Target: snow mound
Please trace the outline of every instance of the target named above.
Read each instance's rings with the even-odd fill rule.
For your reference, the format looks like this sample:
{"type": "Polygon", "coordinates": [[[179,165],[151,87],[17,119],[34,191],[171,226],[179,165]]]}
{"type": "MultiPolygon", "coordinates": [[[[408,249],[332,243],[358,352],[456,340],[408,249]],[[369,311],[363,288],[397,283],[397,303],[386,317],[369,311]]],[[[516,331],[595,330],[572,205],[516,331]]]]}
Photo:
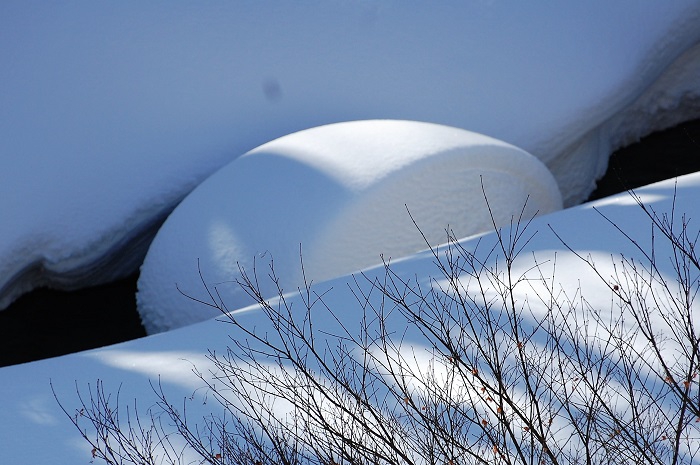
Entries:
{"type": "Polygon", "coordinates": [[[437,7],[433,2],[417,2],[409,8],[402,2],[311,2],[225,2],[193,5],[169,2],[55,2],[37,9],[27,2],[0,2],[0,253],[0,309],[36,286],[75,288],[112,280],[135,271],[160,221],[199,183],[240,154],[268,141],[307,128],[348,120],[388,118],[426,121],[474,130],[519,146],[544,162],[558,181],[567,207],[585,199],[605,170],[612,149],[645,133],[700,116],[700,80],[696,79],[700,58],[700,2],[694,0],[667,2],[572,2],[555,9],[516,0],[497,2],[458,2],[437,7]]]}
{"type": "MultiPolygon", "coordinates": [[[[553,176],[539,160],[520,149],[490,137],[447,126],[410,121],[374,120],[332,124],[298,132],[262,145],[226,166],[194,190],[176,209],[158,233],[142,265],[137,302],[143,323],[149,333],[167,330],[202,320],[217,314],[184,297],[175,287],[196,298],[204,291],[198,274],[197,260],[208,284],[223,283],[217,287],[231,310],[251,303],[249,297],[233,282],[240,276],[238,265],[251,272],[257,257],[272,258],[281,287],[289,291],[304,283],[299,259],[301,245],[306,279],[319,282],[380,263],[382,259],[398,258],[426,247],[421,231],[432,246],[445,241],[447,227],[459,238],[493,229],[489,206],[498,225],[506,225],[523,210],[526,217],[561,209],[561,196],[553,176]]],[[[278,292],[267,279],[263,291],[272,297],[278,292]]],[[[267,276],[267,269],[257,271],[267,276]]]]}
{"type": "MultiPolygon", "coordinates": [[[[197,393],[203,397],[187,405],[191,419],[200,419],[205,415],[222,413],[216,404],[205,400],[210,394],[193,371],[193,365],[210,381],[218,384],[216,378],[220,373],[208,360],[209,351],[226,355],[227,345],[237,354],[241,354],[230,338],[242,339],[241,332],[233,332],[230,325],[210,320],[184,328],[90,351],[35,362],[0,368],[0,399],[4,400],[0,413],[0,464],[26,463],[29,453],[32,463],[87,463],[91,458],[91,446],[82,439],[56,403],[48,384],[51,379],[57,395],[72,414],[81,409],[75,391],[78,386],[83,392],[97,380],[103,380],[107,394],[119,392],[123,408],[129,408],[137,398],[141,422],[148,425],[153,412],[149,407],[159,401],[153,392],[153,383],[161,383],[170,400],[178,401],[197,393]]],[[[538,232],[519,254],[515,273],[525,270],[536,273],[537,267],[556,267],[556,279],[550,284],[592,300],[590,304],[610,308],[610,291],[605,282],[564,246],[555,233],[586,257],[589,252],[596,257],[596,264],[613,274],[612,264],[624,258],[647,264],[647,258],[605,218],[622,227],[641,247],[648,247],[652,240],[647,217],[627,193],[533,219],[528,231],[538,232]]],[[[660,215],[675,212],[678,221],[682,212],[689,218],[700,218],[700,172],[638,189],[637,194],[660,215]]],[[[315,286],[313,290],[324,295],[325,302],[351,334],[360,334],[362,312],[352,292],[352,277],[343,277],[315,286]]],[[[421,253],[396,262],[391,266],[399,278],[429,284],[431,278],[440,278],[430,253],[421,253]]],[[[319,346],[335,346],[336,341],[329,335],[342,333],[330,312],[318,312],[313,320],[319,346]]],[[[254,306],[247,311],[237,312],[236,316],[242,323],[260,334],[274,331],[270,323],[254,306]]],[[[465,239],[460,245],[484,258],[486,267],[491,267],[502,255],[486,257],[488,246],[496,242],[492,235],[487,235],[476,239],[465,239]]],[[[408,357],[426,353],[426,339],[409,326],[402,343],[408,357]]],[[[675,273],[673,260],[661,259],[657,262],[663,275],[672,279],[675,273]]],[[[286,297],[293,308],[305,308],[297,292],[286,297]]],[[[382,268],[367,270],[368,279],[384,279],[382,268]]],[[[542,300],[530,293],[528,303],[536,305],[542,300]]],[[[373,294],[371,304],[380,307],[380,296],[373,294]]],[[[571,310],[580,311],[588,306],[578,305],[571,310]]],[[[406,325],[394,314],[394,321],[406,325]]],[[[582,319],[584,314],[578,313],[573,316],[582,319]]]]}

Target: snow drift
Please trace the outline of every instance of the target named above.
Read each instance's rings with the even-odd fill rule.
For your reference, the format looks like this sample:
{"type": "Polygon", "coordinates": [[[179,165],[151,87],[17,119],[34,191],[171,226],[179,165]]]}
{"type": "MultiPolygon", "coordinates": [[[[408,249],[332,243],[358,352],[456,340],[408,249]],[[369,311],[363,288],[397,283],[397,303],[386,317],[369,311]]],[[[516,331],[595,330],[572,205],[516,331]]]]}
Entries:
{"type": "MultiPolygon", "coordinates": [[[[196,394],[206,398],[201,382],[192,371],[193,365],[205,375],[209,375],[208,349],[224,355],[228,344],[233,347],[231,326],[212,319],[198,324],[104,348],[0,369],[0,398],[4,400],[0,413],[0,463],[21,463],[28,460],[34,463],[86,463],[91,460],[91,446],[81,439],[54,400],[49,385],[51,379],[58,396],[71,413],[77,413],[76,385],[83,392],[98,379],[104,381],[106,391],[115,396],[119,389],[122,407],[133,407],[136,398],[143,419],[148,421],[149,408],[156,402],[150,382],[160,383],[171,400],[177,403],[196,394]]],[[[630,234],[632,239],[646,249],[651,243],[651,233],[647,217],[627,194],[620,195],[535,218],[528,229],[534,235],[519,255],[516,272],[531,270],[535,264],[549,268],[556,263],[556,279],[551,286],[586,298],[588,305],[611,309],[610,289],[560,242],[553,230],[584,256],[594,257],[605,278],[616,271],[609,266],[622,257],[646,263],[646,258],[603,217],[601,213],[630,234]]],[[[684,212],[687,218],[697,218],[700,213],[700,173],[680,178],[641,188],[636,192],[644,202],[660,214],[671,213],[675,203],[676,221],[684,212]]],[[[315,286],[313,291],[324,294],[325,301],[352,334],[359,327],[362,310],[348,285],[353,279],[345,276],[315,286]]],[[[429,285],[431,276],[439,276],[430,253],[419,253],[394,262],[391,267],[401,278],[429,285]]],[[[236,313],[240,321],[263,334],[271,329],[254,306],[236,313]]],[[[318,311],[313,318],[317,335],[332,334],[338,324],[327,311],[318,311]]],[[[411,333],[401,338],[408,353],[425,353],[425,337],[411,333]]],[[[493,234],[460,242],[468,250],[475,250],[480,239],[484,255],[494,240],[493,234]]],[[[672,280],[674,275],[674,262],[659,254],[660,272],[672,280]]],[[[220,413],[211,400],[207,403],[199,398],[189,407],[203,409],[202,414],[220,413]]],[[[367,279],[382,279],[384,269],[366,269],[367,279]]],[[[298,294],[288,296],[288,304],[304,307],[298,294]]],[[[485,266],[492,266],[496,257],[492,256],[485,266]]],[[[531,295],[531,303],[541,302],[538,297],[531,295]]],[[[319,346],[332,341],[319,338],[319,346]]],[[[198,420],[200,411],[189,411],[198,420]]]]}
{"type": "Polygon", "coordinates": [[[694,0],[655,3],[629,1],[572,3],[553,8],[519,1],[458,3],[438,6],[420,1],[407,8],[404,2],[237,2],[208,4],[56,2],[37,8],[26,2],[3,2],[0,6],[0,200],[0,309],[24,292],[41,285],[72,289],[113,279],[135,271],[158,224],[187,193],[217,169],[256,146],[295,131],[339,121],[385,118],[427,121],[477,131],[521,147],[547,164],[559,183],[566,206],[581,202],[593,188],[595,179],[604,172],[610,150],[646,133],[700,115],[700,82],[697,78],[700,4],[694,0]]]}
{"type": "MultiPolygon", "coordinates": [[[[257,257],[271,257],[282,289],[294,290],[306,280],[317,282],[346,274],[388,260],[417,252],[424,247],[447,241],[446,228],[459,238],[493,229],[490,207],[496,225],[505,226],[522,212],[526,218],[561,209],[561,197],[555,180],[541,161],[512,145],[472,132],[435,124],[406,121],[379,120],[339,123],[306,130],[269,142],[243,155],[201,184],[175,209],[157,235],[142,266],[137,301],[144,326],[149,333],[167,330],[212,317],[218,313],[184,297],[178,290],[195,297],[203,290],[197,267],[198,263],[209,282],[222,283],[218,288],[230,309],[250,305],[250,299],[235,283],[241,266],[250,273],[257,257]],[[300,245],[303,251],[304,276],[300,264],[300,245]]],[[[278,293],[270,281],[263,284],[263,291],[271,297],[278,293]]]]}

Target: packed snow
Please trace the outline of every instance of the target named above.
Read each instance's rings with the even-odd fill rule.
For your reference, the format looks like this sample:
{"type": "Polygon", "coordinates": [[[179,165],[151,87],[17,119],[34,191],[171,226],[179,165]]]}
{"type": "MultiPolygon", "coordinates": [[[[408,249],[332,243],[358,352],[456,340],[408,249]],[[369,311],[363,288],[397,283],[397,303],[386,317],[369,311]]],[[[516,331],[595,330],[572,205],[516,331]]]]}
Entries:
{"type": "MultiPolygon", "coordinates": [[[[175,330],[104,348],[0,369],[0,397],[4,405],[0,412],[0,463],[87,463],[92,459],[89,445],[83,441],[53,399],[49,384],[51,380],[59,398],[71,414],[77,409],[76,386],[85,395],[88,384],[94,388],[97,379],[103,380],[106,391],[114,396],[119,388],[121,403],[133,406],[133,399],[138,397],[138,406],[144,418],[155,400],[149,381],[161,383],[167,395],[176,403],[194,393],[204,396],[201,383],[192,372],[193,366],[205,373],[210,365],[206,358],[208,350],[220,352],[238,336],[228,325],[214,319],[175,330]]],[[[569,293],[579,290],[592,306],[610,307],[610,289],[559,241],[554,232],[580,253],[593,258],[604,276],[613,273],[612,263],[624,254],[627,258],[644,261],[638,250],[603,217],[601,213],[620,226],[645,248],[651,241],[649,221],[632,198],[626,193],[535,218],[528,229],[534,236],[520,254],[514,265],[515,273],[531,271],[535,259],[546,272],[556,263],[556,283],[569,293]]],[[[313,318],[319,345],[323,343],[325,331],[334,332],[343,323],[351,333],[356,330],[361,309],[348,284],[353,285],[352,277],[346,276],[314,286],[314,290],[324,295],[327,305],[340,320],[336,322],[327,311],[318,311],[313,318]]],[[[660,214],[672,212],[674,192],[677,197],[675,209],[694,219],[700,215],[700,173],[673,179],[637,190],[641,199],[660,214]]],[[[426,284],[430,276],[439,277],[431,253],[423,252],[393,262],[392,267],[400,277],[426,284]]],[[[263,335],[269,328],[268,323],[255,308],[237,311],[240,320],[263,335]]],[[[478,242],[483,252],[494,240],[494,233],[462,241],[467,250],[475,250],[478,242]]],[[[409,331],[403,338],[406,350],[423,347],[421,336],[409,331]]],[[[204,405],[196,401],[191,407],[195,415],[207,412],[212,405],[211,401],[204,405]]],[[[662,273],[673,276],[672,261],[659,260],[662,273]]],[[[369,279],[383,276],[383,268],[364,270],[369,279]]],[[[300,295],[294,293],[288,297],[290,305],[301,305],[300,295]]],[[[206,299],[206,292],[202,286],[194,297],[206,299]]]]}
{"type": "Polygon", "coordinates": [[[0,7],[0,136],[0,308],[38,285],[72,289],[111,280],[136,271],[158,226],[177,203],[210,174],[252,148],[295,131],[336,122],[363,119],[408,119],[448,125],[485,134],[518,146],[542,160],[558,181],[567,207],[582,201],[592,190],[614,148],[653,130],[700,116],[698,68],[700,4],[694,0],[649,3],[627,0],[548,6],[516,1],[458,3],[436,7],[432,2],[419,2],[406,9],[404,2],[226,2],[191,5],[168,2],[54,2],[37,7],[24,1],[4,1],[0,7]]]}
{"type": "MultiPolygon", "coordinates": [[[[374,119],[415,120],[474,131],[519,147],[543,162],[559,185],[565,206],[577,205],[592,191],[613,150],[649,132],[700,116],[700,4],[694,0],[649,3],[634,1],[572,3],[556,7],[515,1],[454,3],[437,7],[428,1],[411,5],[392,0],[385,2],[228,3],[54,2],[38,6],[24,1],[0,2],[0,174],[0,308],[38,285],[73,288],[111,280],[135,271],[158,227],[177,204],[208,177],[253,148],[298,131],[338,122],[374,119]]],[[[155,401],[149,381],[160,382],[173,401],[204,391],[191,369],[207,370],[207,350],[222,350],[229,341],[229,325],[208,321],[102,349],[0,369],[0,463],[90,463],[92,452],[54,402],[48,380],[71,413],[78,404],[74,392],[103,379],[106,388],[127,403],[137,397],[143,416],[155,401]]],[[[529,228],[538,233],[521,253],[523,270],[556,257],[559,283],[581,289],[593,304],[607,304],[598,276],[591,276],[552,231],[605,267],[621,254],[639,259],[638,252],[589,203],[536,218],[529,228]]],[[[596,203],[599,210],[648,246],[648,220],[626,193],[596,203]]],[[[316,285],[337,317],[352,330],[358,323],[359,308],[344,276],[316,285]]],[[[391,261],[399,276],[426,281],[435,271],[431,255],[424,252],[391,261]]],[[[699,214],[700,176],[679,178],[676,210],[694,218],[699,214]]],[[[672,180],[639,190],[642,199],[660,212],[670,212],[675,185],[672,180]]],[[[239,310],[240,318],[263,331],[267,324],[253,307],[239,310]]],[[[315,322],[320,331],[339,323],[324,313],[315,322]]],[[[407,334],[406,348],[421,345],[417,335],[407,334]]],[[[207,298],[204,289],[187,288],[196,298],[207,298]]],[[[382,275],[382,268],[365,270],[369,278],[382,275]]],[[[464,240],[464,248],[475,248],[477,239],[464,240]]],[[[671,263],[662,261],[663,273],[671,273],[671,263]]],[[[245,199],[256,209],[258,199],[252,195],[245,199]]],[[[341,236],[356,229],[336,229],[341,236]]],[[[333,253],[319,242],[318,251],[333,253]]]]}
{"type": "MultiPolygon", "coordinates": [[[[201,287],[198,266],[210,282],[230,283],[218,287],[230,309],[249,305],[252,299],[234,283],[240,278],[239,267],[251,271],[257,261],[272,257],[281,288],[291,290],[303,285],[304,280],[318,282],[356,271],[395,257],[402,257],[446,241],[446,229],[459,238],[492,230],[494,221],[499,226],[507,226],[514,216],[550,213],[561,208],[561,196],[554,177],[538,159],[511,145],[472,132],[434,124],[407,121],[377,120],[338,123],[298,132],[260,146],[227,165],[200,185],[175,209],[154,239],[141,269],[138,287],[138,309],[147,332],[152,334],[217,316],[217,309],[204,309],[200,303],[184,298],[182,293],[193,294],[201,287]],[[299,269],[302,252],[304,273],[299,269]]],[[[276,284],[263,281],[262,292],[270,298],[277,294],[276,284]]]]}

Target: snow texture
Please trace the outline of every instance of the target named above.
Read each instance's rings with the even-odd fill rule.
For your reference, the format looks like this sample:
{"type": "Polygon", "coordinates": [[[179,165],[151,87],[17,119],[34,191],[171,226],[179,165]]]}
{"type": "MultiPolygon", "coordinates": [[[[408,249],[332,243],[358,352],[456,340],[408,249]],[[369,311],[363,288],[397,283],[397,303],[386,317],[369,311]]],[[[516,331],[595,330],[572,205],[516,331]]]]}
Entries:
{"type": "MultiPolygon", "coordinates": [[[[176,404],[186,397],[200,396],[187,407],[193,421],[207,413],[219,413],[211,401],[203,402],[207,394],[192,371],[193,366],[206,375],[210,367],[207,359],[208,349],[221,355],[237,336],[229,326],[213,319],[179,329],[100,349],[0,369],[0,397],[4,405],[0,412],[0,463],[88,463],[91,459],[90,445],[83,441],[56,404],[49,386],[51,380],[59,398],[72,415],[78,406],[75,390],[76,386],[85,394],[89,384],[94,388],[96,379],[102,380],[113,401],[119,388],[122,406],[132,408],[136,399],[142,419],[148,420],[148,409],[156,402],[149,381],[161,383],[166,394],[176,404]]],[[[601,213],[620,226],[641,246],[647,248],[651,241],[649,220],[627,193],[535,218],[528,229],[535,234],[514,263],[516,273],[533,268],[534,260],[541,266],[556,266],[556,280],[551,286],[583,295],[591,306],[610,307],[610,291],[602,281],[565,247],[555,235],[554,231],[578,252],[595,260],[604,277],[614,274],[611,264],[622,257],[644,263],[646,258],[603,217],[601,213]]],[[[341,333],[336,326],[342,323],[351,334],[357,334],[361,309],[348,285],[353,279],[346,276],[314,286],[314,291],[324,295],[325,301],[339,319],[335,321],[329,312],[319,310],[313,317],[319,346],[325,346],[324,334],[341,333]]],[[[677,218],[682,211],[689,218],[700,217],[700,173],[673,179],[639,189],[637,194],[659,214],[671,213],[675,191],[677,218]]],[[[395,261],[392,266],[399,277],[429,286],[429,276],[438,276],[431,254],[423,252],[395,261]]],[[[236,312],[237,320],[263,334],[271,329],[267,321],[252,307],[236,312]]],[[[411,357],[426,350],[423,337],[411,331],[402,334],[402,345],[411,357]]],[[[461,242],[467,250],[475,250],[480,239],[484,250],[494,241],[493,233],[461,242]]],[[[673,277],[673,261],[659,259],[660,273],[673,277]]],[[[382,279],[383,268],[365,270],[369,279],[382,279]]],[[[298,294],[288,296],[289,305],[304,307],[298,294]]],[[[535,305],[541,300],[531,294],[530,303],[535,305]]],[[[497,257],[491,256],[486,265],[492,265],[497,257]]]]}
{"type": "Polygon", "coordinates": [[[579,2],[556,6],[511,0],[500,2],[476,1],[437,6],[431,2],[414,2],[407,8],[404,1],[364,2],[215,2],[196,5],[158,1],[145,4],[131,0],[117,3],[4,1],[0,5],[0,212],[0,309],[24,292],[41,285],[70,289],[111,280],[136,270],[157,227],[177,203],[210,174],[252,148],[292,132],[334,122],[364,119],[401,119],[425,121],[477,131],[521,147],[544,162],[557,179],[567,206],[577,204],[591,192],[613,149],[652,130],[700,115],[700,80],[696,79],[700,53],[700,4],[695,0],[650,3],[635,0],[579,2]]]}
{"type": "MultiPolygon", "coordinates": [[[[215,316],[219,313],[183,296],[179,291],[195,297],[202,289],[197,264],[209,282],[225,283],[217,287],[229,309],[240,308],[252,303],[249,296],[234,282],[240,278],[239,266],[251,273],[257,259],[272,258],[280,286],[286,290],[296,289],[307,281],[317,282],[333,278],[406,255],[446,241],[446,229],[457,238],[493,230],[493,221],[503,227],[522,214],[525,218],[558,210],[563,205],[556,181],[541,162],[521,149],[494,139],[468,131],[435,124],[392,120],[376,120],[339,123],[298,132],[262,145],[229,164],[196,188],[171,214],[152,243],[141,270],[137,300],[143,324],[149,333],[164,331],[215,316]],[[304,274],[300,262],[300,245],[303,252],[304,274]]],[[[263,286],[264,295],[274,297],[278,290],[268,281],[263,286]]]]}
{"type": "MultiPolygon", "coordinates": [[[[543,161],[558,182],[567,207],[584,200],[605,168],[610,151],[645,134],[700,115],[700,4],[695,0],[644,3],[636,0],[578,2],[557,5],[509,0],[500,2],[478,1],[436,6],[433,2],[344,2],[239,2],[194,4],[166,2],[6,1],[0,5],[0,308],[39,284],[68,288],[103,282],[134,271],[160,223],[182,198],[215,171],[255,147],[287,134],[325,124],[362,119],[399,119],[424,121],[472,130],[516,145],[543,161]]],[[[206,350],[222,350],[230,337],[228,325],[212,320],[103,349],[0,369],[0,463],[89,463],[91,452],[55,404],[48,383],[50,378],[69,410],[76,406],[74,390],[101,379],[128,404],[136,396],[145,410],[154,403],[149,380],[160,380],[174,400],[192,395],[200,386],[191,371],[193,363],[206,374],[206,350]]],[[[520,256],[536,252],[541,263],[556,253],[562,278],[596,297],[595,277],[588,276],[552,234],[548,223],[576,249],[604,258],[639,255],[587,204],[535,219],[532,226],[539,232],[520,256]]],[[[617,223],[643,237],[649,222],[625,195],[597,202],[599,209],[617,223]]],[[[323,284],[327,300],[351,331],[359,311],[343,277],[323,284]]],[[[699,216],[700,177],[692,174],[679,180],[677,209],[692,217],[699,216]]],[[[432,270],[431,257],[424,253],[393,261],[399,275],[425,280],[432,270]]],[[[643,198],[660,211],[669,211],[675,185],[669,182],[642,188],[643,198]]],[[[249,309],[240,316],[266,330],[258,314],[249,309]]],[[[332,323],[330,318],[317,320],[320,331],[332,323]]]]}

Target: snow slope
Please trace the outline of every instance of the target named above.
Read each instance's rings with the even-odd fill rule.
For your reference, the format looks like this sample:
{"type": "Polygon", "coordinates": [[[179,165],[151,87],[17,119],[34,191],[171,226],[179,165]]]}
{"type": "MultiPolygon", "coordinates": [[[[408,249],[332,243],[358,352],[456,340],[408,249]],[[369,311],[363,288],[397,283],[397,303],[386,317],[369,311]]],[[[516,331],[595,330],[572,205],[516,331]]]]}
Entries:
{"type": "MultiPolygon", "coordinates": [[[[257,261],[273,260],[280,287],[293,291],[305,281],[319,282],[381,263],[381,258],[402,257],[426,248],[446,241],[446,227],[458,238],[488,231],[493,228],[489,205],[499,226],[507,225],[514,217],[548,213],[561,208],[561,197],[556,181],[540,161],[516,147],[469,131],[428,123],[388,120],[373,120],[332,124],[291,134],[258,147],[229,164],[196,188],[171,214],[152,243],[140,272],[137,298],[139,314],[148,333],[164,331],[216,316],[217,310],[205,311],[199,303],[183,298],[180,291],[191,294],[201,287],[197,264],[209,281],[232,283],[219,288],[230,309],[248,306],[252,299],[234,283],[240,277],[239,266],[250,272],[257,261]],[[304,273],[300,269],[300,246],[303,251],[304,273]],[[422,238],[412,220],[421,228],[422,238]]],[[[271,297],[278,293],[274,284],[263,283],[264,295],[271,297]]]]}
{"type": "Polygon", "coordinates": [[[408,9],[404,1],[366,2],[215,2],[195,5],[167,2],[10,1],[0,3],[0,194],[0,309],[24,292],[40,285],[71,288],[104,282],[135,271],[158,224],[187,193],[217,169],[256,146],[294,131],[339,121],[386,118],[426,121],[472,130],[512,143],[541,159],[557,178],[567,206],[578,203],[593,189],[595,178],[604,172],[608,155],[615,146],[655,129],[700,115],[698,70],[700,4],[694,0],[668,2],[600,1],[559,5],[515,1],[454,3],[436,6],[431,2],[414,2],[408,9]]]}
{"type": "MultiPolygon", "coordinates": [[[[93,389],[97,379],[103,380],[106,391],[114,396],[121,385],[121,401],[129,405],[136,396],[143,416],[155,400],[148,381],[160,381],[167,395],[175,402],[194,393],[201,384],[191,372],[192,365],[205,371],[207,349],[221,351],[232,335],[230,325],[210,320],[188,327],[101,349],[0,369],[0,397],[4,405],[0,412],[0,463],[87,463],[91,460],[90,447],[81,440],[53,399],[49,385],[51,380],[61,400],[71,413],[77,405],[76,386],[85,394],[89,382],[93,389]]],[[[593,206],[627,231],[633,239],[646,247],[650,240],[648,220],[627,193],[535,218],[528,231],[537,232],[520,254],[515,266],[516,272],[531,269],[533,257],[546,266],[556,256],[556,282],[568,291],[579,289],[592,306],[610,307],[609,289],[560,243],[551,230],[555,231],[574,249],[595,259],[604,276],[611,272],[611,262],[622,254],[629,258],[640,259],[639,252],[595,210],[593,206]]],[[[347,284],[351,277],[343,277],[316,286],[314,290],[325,294],[326,303],[350,332],[356,327],[361,310],[347,284]]],[[[430,275],[437,275],[431,254],[421,253],[394,261],[392,266],[399,276],[426,284],[430,275]]],[[[696,200],[700,194],[700,173],[678,178],[676,211],[694,219],[700,215],[700,205],[696,200]]],[[[660,213],[670,212],[675,188],[674,179],[639,189],[638,194],[646,203],[660,213]]],[[[238,318],[262,332],[269,327],[254,308],[238,311],[238,318]]],[[[318,311],[314,322],[318,338],[338,324],[324,311],[318,311]]],[[[421,346],[421,337],[410,332],[403,338],[405,348],[421,346]]],[[[672,273],[672,261],[658,260],[662,273],[672,273]]],[[[484,251],[493,240],[493,233],[480,237],[484,251]]],[[[473,251],[479,238],[462,241],[465,248],[473,251]]],[[[382,269],[366,270],[367,276],[382,276],[382,269]]],[[[290,297],[290,302],[300,303],[297,297],[290,297]]],[[[196,296],[205,297],[204,288],[196,296]]],[[[211,408],[211,402],[201,408],[211,408]]]]}

